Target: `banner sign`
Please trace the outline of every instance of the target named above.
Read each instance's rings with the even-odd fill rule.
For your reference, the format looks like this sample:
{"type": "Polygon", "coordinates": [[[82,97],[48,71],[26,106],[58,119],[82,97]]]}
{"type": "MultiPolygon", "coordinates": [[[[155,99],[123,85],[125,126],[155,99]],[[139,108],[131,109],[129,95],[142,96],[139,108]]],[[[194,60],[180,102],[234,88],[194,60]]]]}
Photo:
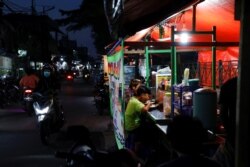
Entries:
{"type": "Polygon", "coordinates": [[[123,78],[123,48],[119,51],[112,55],[108,55],[107,60],[108,58],[108,65],[109,81],[110,101],[110,107],[111,113],[113,120],[114,131],[117,145],[119,149],[121,149],[125,147],[125,140],[124,123],[123,94],[123,83],[124,85],[123,78]]]}

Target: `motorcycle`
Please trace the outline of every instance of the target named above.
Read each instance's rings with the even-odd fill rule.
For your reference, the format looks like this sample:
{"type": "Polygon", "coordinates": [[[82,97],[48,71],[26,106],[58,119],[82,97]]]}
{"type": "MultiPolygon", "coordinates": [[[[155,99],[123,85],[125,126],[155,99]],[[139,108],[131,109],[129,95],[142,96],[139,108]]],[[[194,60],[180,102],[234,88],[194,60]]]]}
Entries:
{"type": "Polygon", "coordinates": [[[23,91],[23,102],[24,110],[29,114],[27,115],[32,116],[33,112],[34,114],[33,103],[33,95],[32,97],[33,93],[33,89],[28,88],[24,88],[22,89],[23,91]]]}
{"type": "Polygon", "coordinates": [[[58,158],[65,159],[66,161],[66,167],[74,167],[83,166],[90,167],[111,166],[124,166],[137,167],[137,165],[142,162],[130,151],[126,149],[117,150],[100,150],[96,149],[91,139],[90,134],[87,128],[83,126],[75,126],[69,129],[76,129],[80,130],[81,131],[73,130],[74,134],[72,136],[72,132],[66,131],[73,137],[75,141],[72,146],[68,151],[56,151],[55,156],[58,158]]]}
{"type": "Polygon", "coordinates": [[[62,106],[60,105],[56,95],[54,94],[50,94],[44,95],[40,93],[36,92],[34,94],[33,92],[33,97],[34,101],[33,106],[37,119],[38,124],[40,132],[40,137],[43,144],[48,145],[49,143],[49,139],[51,134],[58,132],[63,126],[65,122],[62,106]]]}
{"type": "Polygon", "coordinates": [[[13,103],[17,103],[19,102],[21,98],[20,94],[20,90],[16,83],[16,80],[12,78],[8,78],[4,77],[5,78],[0,78],[0,100],[1,102],[0,107],[4,108],[8,105],[12,104],[13,103]]]}
{"type": "Polygon", "coordinates": [[[66,80],[72,82],[74,81],[74,74],[66,74],[66,80]]]}
{"type": "Polygon", "coordinates": [[[100,115],[103,115],[105,109],[109,109],[110,107],[109,91],[109,87],[107,85],[103,85],[102,87],[97,88],[97,89],[94,96],[95,105],[100,115]]]}
{"type": "Polygon", "coordinates": [[[90,78],[90,73],[85,73],[83,76],[83,78],[85,82],[89,82],[90,78]]]}

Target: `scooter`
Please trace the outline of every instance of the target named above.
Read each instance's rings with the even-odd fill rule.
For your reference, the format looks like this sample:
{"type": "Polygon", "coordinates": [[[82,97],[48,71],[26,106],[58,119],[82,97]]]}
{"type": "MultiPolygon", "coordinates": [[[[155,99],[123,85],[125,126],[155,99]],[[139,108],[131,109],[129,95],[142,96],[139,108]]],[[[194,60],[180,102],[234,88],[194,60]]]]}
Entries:
{"type": "Polygon", "coordinates": [[[59,131],[63,126],[65,122],[63,110],[61,105],[60,105],[56,95],[54,94],[42,95],[41,93],[35,92],[33,95],[34,101],[33,106],[37,118],[37,122],[40,130],[40,136],[41,140],[44,145],[48,145],[49,143],[50,135],[59,131]]]}
{"type": "Polygon", "coordinates": [[[66,76],[66,80],[72,83],[74,80],[74,76],[75,78],[74,74],[67,74],[66,76]]]}
{"type": "Polygon", "coordinates": [[[34,114],[33,103],[33,98],[32,93],[33,95],[33,89],[28,88],[24,88],[22,89],[23,91],[23,96],[22,100],[23,98],[22,104],[23,102],[24,110],[29,114],[27,115],[32,116],[33,112],[34,114]]]}
{"type": "Polygon", "coordinates": [[[69,136],[73,137],[75,141],[69,151],[56,151],[55,155],[57,158],[61,158],[66,160],[66,167],[74,167],[85,166],[90,167],[111,166],[124,166],[137,167],[141,161],[130,151],[126,149],[108,151],[106,150],[99,150],[95,148],[90,136],[90,134],[87,128],[83,126],[75,126],[69,129],[73,129],[74,133],[70,133],[72,132],[72,130],[68,130],[69,136]]]}
{"type": "Polygon", "coordinates": [[[99,87],[96,91],[94,97],[95,105],[97,109],[99,114],[102,115],[103,115],[105,109],[108,109],[108,111],[110,107],[109,92],[109,87],[107,85],[103,85],[103,87],[99,87]]]}
{"type": "Polygon", "coordinates": [[[84,81],[87,83],[90,81],[90,73],[85,73],[83,76],[84,81]]]}
{"type": "Polygon", "coordinates": [[[0,102],[0,107],[4,108],[9,105],[13,103],[18,103],[20,101],[21,97],[20,90],[16,83],[16,81],[12,78],[0,77],[0,102]]]}

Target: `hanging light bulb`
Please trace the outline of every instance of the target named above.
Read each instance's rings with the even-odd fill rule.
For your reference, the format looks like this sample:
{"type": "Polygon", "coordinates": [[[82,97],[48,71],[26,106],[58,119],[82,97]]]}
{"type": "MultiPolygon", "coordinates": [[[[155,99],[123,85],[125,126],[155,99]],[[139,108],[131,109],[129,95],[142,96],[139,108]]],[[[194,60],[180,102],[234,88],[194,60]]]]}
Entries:
{"type": "Polygon", "coordinates": [[[187,32],[183,32],[182,34],[181,32],[180,39],[182,43],[187,43],[189,38],[189,34],[187,32]]]}
{"type": "Polygon", "coordinates": [[[190,36],[188,32],[187,31],[185,20],[185,12],[183,15],[183,20],[182,27],[181,31],[183,31],[180,35],[180,41],[183,43],[187,43],[189,38],[190,38],[190,36]]]}

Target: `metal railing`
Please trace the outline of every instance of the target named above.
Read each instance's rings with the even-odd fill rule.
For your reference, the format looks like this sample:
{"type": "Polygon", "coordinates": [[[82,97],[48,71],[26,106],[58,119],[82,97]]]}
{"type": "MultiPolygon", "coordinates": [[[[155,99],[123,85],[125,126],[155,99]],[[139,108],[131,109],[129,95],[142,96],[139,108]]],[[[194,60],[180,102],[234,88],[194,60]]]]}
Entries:
{"type": "MultiPolygon", "coordinates": [[[[186,67],[190,69],[190,73],[189,78],[199,78],[199,82],[200,86],[212,86],[212,71],[211,66],[212,68],[212,63],[210,62],[207,62],[203,63],[195,63],[181,64],[179,67],[179,71],[182,73],[186,67]]],[[[234,61],[220,61],[216,62],[216,87],[221,87],[222,84],[229,79],[234,77],[238,75],[238,61],[236,60],[234,61]]],[[[178,76],[182,77],[182,75],[180,75],[178,76]]]]}

